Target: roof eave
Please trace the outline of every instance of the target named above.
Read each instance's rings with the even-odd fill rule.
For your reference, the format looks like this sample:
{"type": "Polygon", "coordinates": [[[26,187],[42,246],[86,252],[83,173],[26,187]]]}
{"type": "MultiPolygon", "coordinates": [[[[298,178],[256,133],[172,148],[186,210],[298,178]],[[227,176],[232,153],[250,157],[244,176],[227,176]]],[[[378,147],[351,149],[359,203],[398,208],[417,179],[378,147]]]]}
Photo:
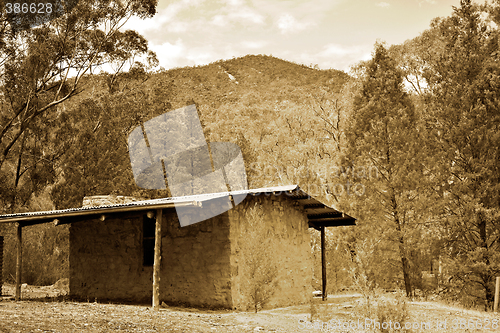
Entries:
{"type": "MultiPolygon", "coordinates": [[[[101,207],[94,209],[81,210],[66,212],[59,212],[55,211],[53,214],[37,215],[30,215],[6,217],[0,220],[0,223],[18,222],[26,226],[28,225],[41,224],[53,221],[57,219],[63,219],[84,216],[88,217],[93,216],[99,216],[105,214],[111,214],[135,211],[144,211],[188,206],[201,207],[202,203],[199,201],[192,201],[188,202],[176,202],[178,203],[171,202],[137,206],[101,207]]],[[[69,222],[61,222],[60,224],[64,224],[69,222]]]]}

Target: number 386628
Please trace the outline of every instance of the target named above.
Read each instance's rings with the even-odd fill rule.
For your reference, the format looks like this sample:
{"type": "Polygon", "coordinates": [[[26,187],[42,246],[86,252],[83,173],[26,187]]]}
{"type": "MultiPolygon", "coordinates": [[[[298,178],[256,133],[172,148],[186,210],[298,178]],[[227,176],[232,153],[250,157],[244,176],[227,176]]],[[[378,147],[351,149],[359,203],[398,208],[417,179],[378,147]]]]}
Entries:
{"type": "Polygon", "coordinates": [[[48,14],[52,13],[53,9],[51,3],[5,3],[6,13],[11,14],[11,13],[18,14],[29,14],[27,13],[36,14],[48,14]]]}

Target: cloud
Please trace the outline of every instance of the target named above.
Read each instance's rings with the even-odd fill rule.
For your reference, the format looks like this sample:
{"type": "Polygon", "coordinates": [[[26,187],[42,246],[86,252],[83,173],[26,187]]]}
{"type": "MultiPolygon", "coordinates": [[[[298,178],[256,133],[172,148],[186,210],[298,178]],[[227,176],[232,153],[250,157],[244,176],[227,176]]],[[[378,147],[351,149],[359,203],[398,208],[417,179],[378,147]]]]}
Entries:
{"type": "Polygon", "coordinates": [[[259,9],[259,12],[264,13],[269,16],[275,18],[284,13],[289,13],[298,17],[320,20],[325,17],[328,17],[328,12],[343,2],[348,0],[306,0],[280,1],[258,0],[252,0],[253,6],[259,9]]]}
{"type": "Polygon", "coordinates": [[[187,49],[180,37],[175,43],[165,42],[158,45],[150,43],[149,47],[155,52],[160,63],[162,67],[169,68],[178,67],[188,65],[184,64],[185,60],[185,56],[187,49]]]}
{"type": "Polygon", "coordinates": [[[263,16],[254,10],[248,7],[241,7],[243,8],[239,8],[239,10],[230,12],[228,15],[229,18],[234,21],[241,22],[243,21],[249,23],[260,25],[264,23],[264,16],[263,16]]]}
{"type": "Polygon", "coordinates": [[[425,3],[432,4],[436,4],[436,0],[419,0],[419,6],[420,6],[425,3]]]}
{"type": "Polygon", "coordinates": [[[135,16],[131,17],[121,30],[129,29],[136,30],[147,37],[149,37],[148,40],[154,40],[156,36],[160,37],[165,31],[177,33],[184,32],[188,30],[190,23],[182,20],[179,16],[182,12],[192,8],[196,8],[202,5],[207,0],[181,0],[170,4],[166,7],[160,10],[153,18],[147,19],[141,19],[135,16]]]}
{"type": "Polygon", "coordinates": [[[376,6],[384,8],[390,7],[391,5],[389,3],[385,2],[380,2],[376,4],[376,6]]]}
{"type": "Polygon", "coordinates": [[[217,14],[213,16],[210,21],[213,25],[221,27],[226,27],[232,24],[236,23],[248,25],[263,25],[265,22],[265,17],[256,10],[240,0],[225,0],[225,6],[217,10],[217,14]]]}
{"type": "Polygon", "coordinates": [[[288,13],[287,13],[280,15],[276,22],[278,28],[282,34],[284,34],[296,32],[307,29],[308,27],[312,25],[312,24],[304,22],[298,22],[294,16],[288,13]]]}
{"type": "Polygon", "coordinates": [[[229,19],[227,15],[222,15],[218,14],[213,17],[211,21],[212,24],[219,27],[224,27],[228,25],[229,23],[229,19]]]}
{"type": "Polygon", "coordinates": [[[189,40],[183,40],[182,38],[178,38],[174,43],[166,42],[159,44],[150,43],[149,47],[156,53],[161,66],[167,69],[178,67],[201,65],[205,65],[217,60],[224,59],[228,59],[236,55],[242,56],[246,53],[240,53],[231,47],[226,47],[219,45],[215,45],[208,42],[198,46],[189,44],[189,40]]]}
{"type": "Polygon", "coordinates": [[[370,57],[372,46],[371,39],[368,46],[343,46],[342,41],[346,41],[344,34],[331,34],[339,27],[331,22],[335,7],[347,0],[315,0],[305,1],[293,0],[283,1],[249,0],[165,0],[165,6],[150,20],[129,20],[127,28],[136,30],[148,39],[150,48],[156,52],[161,66],[168,68],[208,64],[213,61],[256,53],[269,54],[288,60],[306,64],[319,64],[321,68],[347,69],[356,61],[370,57]],[[315,28],[327,26],[328,32],[315,28]],[[329,44],[317,44],[318,41],[323,43],[334,42],[329,44]]]}
{"type": "Polygon", "coordinates": [[[240,0],[225,0],[224,2],[228,5],[237,7],[240,6],[244,5],[244,1],[240,0]]]}
{"type": "Polygon", "coordinates": [[[254,50],[256,49],[260,49],[268,45],[270,43],[267,41],[262,40],[260,41],[242,41],[240,44],[240,46],[246,49],[250,49],[254,50]]]}
{"type": "Polygon", "coordinates": [[[344,56],[352,54],[355,54],[360,52],[360,47],[358,46],[347,46],[336,44],[329,44],[325,46],[324,45],[324,49],[320,54],[325,57],[336,56],[344,56]]]}
{"type": "Polygon", "coordinates": [[[337,44],[331,44],[323,45],[322,49],[316,50],[310,50],[296,54],[290,52],[278,56],[284,57],[286,59],[301,63],[308,65],[313,64],[319,64],[321,69],[327,69],[332,68],[340,70],[349,71],[350,66],[354,65],[360,61],[368,60],[371,59],[371,51],[373,47],[372,43],[366,44],[352,45],[348,46],[337,44]]]}
{"type": "Polygon", "coordinates": [[[186,32],[188,31],[191,24],[187,22],[179,21],[174,21],[169,24],[167,29],[169,32],[176,33],[181,33],[186,32]]]}

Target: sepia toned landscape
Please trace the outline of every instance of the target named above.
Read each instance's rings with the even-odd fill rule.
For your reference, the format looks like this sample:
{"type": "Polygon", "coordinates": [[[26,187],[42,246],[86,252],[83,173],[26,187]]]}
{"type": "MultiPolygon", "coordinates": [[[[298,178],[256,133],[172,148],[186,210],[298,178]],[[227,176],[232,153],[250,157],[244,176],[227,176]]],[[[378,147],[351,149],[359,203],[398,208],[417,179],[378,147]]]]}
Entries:
{"type": "MultiPolygon", "coordinates": [[[[235,56],[194,66],[163,68],[145,36],[122,27],[132,17],[147,21],[157,14],[159,4],[155,0],[64,1],[65,10],[37,19],[32,16],[16,19],[15,13],[0,13],[0,332],[260,332],[373,332],[467,331],[488,332],[499,330],[500,264],[500,2],[457,1],[448,16],[432,19],[427,29],[397,45],[374,40],[370,59],[360,60],[347,71],[296,62],[265,54],[235,56]]],[[[385,1],[377,7],[391,7],[385,1]]]]}

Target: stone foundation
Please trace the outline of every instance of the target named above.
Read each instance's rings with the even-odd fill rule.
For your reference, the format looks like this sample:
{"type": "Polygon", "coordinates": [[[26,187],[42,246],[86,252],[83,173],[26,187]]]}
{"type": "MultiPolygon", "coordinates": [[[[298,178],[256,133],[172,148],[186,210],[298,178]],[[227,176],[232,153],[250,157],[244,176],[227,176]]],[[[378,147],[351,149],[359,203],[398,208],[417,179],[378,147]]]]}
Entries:
{"type": "Polygon", "coordinates": [[[109,205],[122,204],[129,203],[142,200],[143,199],[138,199],[134,197],[127,196],[105,195],[101,195],[99,196],[92,196],[84,197],[82,204],[82,207],[91,207],[109,205]]]}

